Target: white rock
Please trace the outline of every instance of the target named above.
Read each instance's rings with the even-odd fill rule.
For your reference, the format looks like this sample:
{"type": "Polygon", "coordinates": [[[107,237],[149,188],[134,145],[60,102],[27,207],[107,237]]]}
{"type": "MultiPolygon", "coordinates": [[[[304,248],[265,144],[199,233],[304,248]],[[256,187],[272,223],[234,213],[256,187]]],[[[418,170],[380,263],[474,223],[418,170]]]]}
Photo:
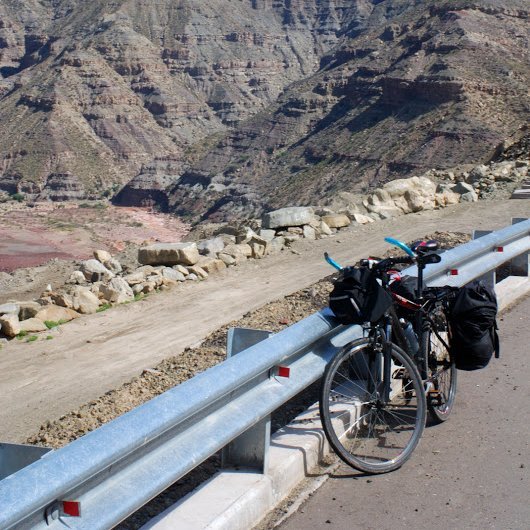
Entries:
{"type": "Polygon", "coordinates": [[[184,281],[185,280],[185,276],[179,271],[169,267],[164,267],[161,272],[164,278],[172,280],[176,282],[184,281]]]}
{"type": "Polygon", "coordinates": [[[304,225],[303,228],[303,237],[310,240],[315,240],[316,238],[316,232],[314,228],[309,225],[304,225]]]}
{"type": "Polygon", "coordinates": [[[115,275],[110,271],[101,263],[95,259],[87,260],[81,263],[80,270],[88,281],[93,281],[108,280],[113,279],[115,275]]]}
{"type": "Polygon", "coordinates": [[[86,282],[86,278],[84,274],[80,271],[74,271],[70,276],[67,283],[74,284],[83,284],[86,282]]]}
{"type": "Polygon", "coordinates": [[[8,303],[0,305],[0,315],[12,314],[18,316],[20,308],[19,304],[13,303],[8,303]]]}
{"type": "Polygon", "coordinates": [[[327,236],[332,235],[332,232],[329,226],[323,221],[321,221],[320,224],[320,233],[327,236]]]}
{"type": "Polygon", "coordinates": [[[201,267],[194,265],[196,266],[192,266],[188,267],[189,273],[190,273],[188,277],[187,278],[188,279],[194,279],[189,277],[190,276],[194,275],[196,279],[197,278],[205,279],[208,277],[208,273],[203,269],[201,267]]]}
{"type": "Polygon", "coordinates": [[[259,234],[261,238],[262,238],[267,241],[272,241],[276,235],[276,231],[271,229],[262,229],[259,234]]]}
{"type": "Polygon", "coordinates": [[[183,276],[187,276],[189,273],[189,272],[186,267],[185,267],[182,265],[176,265],[172,267],[172,268],[178,272],[180,272],[183,276]]]}
{"type": "Polygon", "coordinates": [[[262,218],[262,228],[270,229],[293,226],[302,226],[310,223],[313,217],[313,209],[309,207],[291,207],[285,208],[266,213],[262,218]]]}
{"type": "Polygon", "coordinates": [[[103,298],[114,303],[121,303],[133,300],[134,298],[134,294],[128,283],[123,278],[117,277],[111,280],[108,284],[101,285],[99,291],[103,298]]]}
{"type": "Polygon", "coordinates": [[[104,250],[95,250],[93,253],[95,259],[99,261],[100,263],[104,264],[108,261],[112,259],[112,255],[108,252],[104,250]]]}
{"type": "Polygon", "coordinates": [[[118,260],[114,258],[110,258],[110,259],[104,262],[105,267],[107,268],[115,274],[117,274],[121,273],[123,269],[121,264],[118,260]]]}
{"type": "Polygon", "coordinates": [[[224,240],[220,237],[216,237],[216,238],[205,240],[198,243],[197,247],[201,255],[216,257],[218,253],[224,249],[225,245],[224,240]]]}
{"type": "Polygon", "coordinates": [[[226,266],[231,266],[236,265],[236,258],[230,255],[229,255],[222,252],[218,254],[218,258],[224,262],[226,266]]]}
{"type": "Polygon", "coordinates": [[[359,224],[366,224],[374,222],[372,218],[362,214],[358,213],[354,213],[353,216],[353,221],[354,221],[359,224]]]}

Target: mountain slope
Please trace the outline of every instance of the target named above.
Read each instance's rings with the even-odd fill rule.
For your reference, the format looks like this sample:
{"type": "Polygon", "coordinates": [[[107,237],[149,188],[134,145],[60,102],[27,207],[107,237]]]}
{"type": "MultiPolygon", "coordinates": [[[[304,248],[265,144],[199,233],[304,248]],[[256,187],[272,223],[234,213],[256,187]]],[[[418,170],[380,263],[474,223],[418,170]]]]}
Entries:
{"type": "MultiPolygon", "coordinates": [[[[210,134],[225,131],[274,101],[285,86],[316,71],[320,56],[333,45],[346,17],[358,8],[345,9],[341,2],[312,0],[291,6],[267,0],[216,0],[205,2],[186,0],[162,0],[155,3],[145,0],[98,1],[80,4],[69,0],[18,1],[7,0],[0,8],[0,120],[7,125],[0,137],[0,188],[9,192],[17,191],[41,198],[96,196],[104,191],[110,192],[136,175],[153,167],[167,179],[178,173],[183,150],[210,134]]],[[[365,1],[358,1],[360,11],[365,1]]]]}

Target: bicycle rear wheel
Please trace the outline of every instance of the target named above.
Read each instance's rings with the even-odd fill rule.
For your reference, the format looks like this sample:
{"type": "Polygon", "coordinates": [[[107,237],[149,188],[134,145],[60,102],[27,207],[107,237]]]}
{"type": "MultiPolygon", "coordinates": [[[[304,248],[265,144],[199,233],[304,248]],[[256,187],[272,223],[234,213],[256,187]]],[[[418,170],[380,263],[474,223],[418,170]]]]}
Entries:
{"type": "Polygon", "coordinates": [[[430,422],[436,424],[447,420],[452,410],[455,401],[457,386],[457,370],[454,361],[445,345],[449,343],[449,329],[446,315],[441,307],[436,307],[429,315],[432,321],[428,329],[423,335],[423,348],[427,355],[429,371],[428,380],[431,384],[427,396],[427,400],[430,422]]]}
{"type": "Polygon", "coordinates": [[[375,474],[396,470],[409,458],[419,441],[425,425],[426,411],[425,393],[419,373],[409,357],[393,343],[390,355],[390,371],[391,375],[388,401],[384,397],[385,391],[382,379],[383,365],[382,354],[374,349],[374,342],[369,339],[360,339],[351,343],[338,353],[327,367],[321,387],[320,410],[322,423],[330,445],[344,462],[363,472],[375,474]]]}

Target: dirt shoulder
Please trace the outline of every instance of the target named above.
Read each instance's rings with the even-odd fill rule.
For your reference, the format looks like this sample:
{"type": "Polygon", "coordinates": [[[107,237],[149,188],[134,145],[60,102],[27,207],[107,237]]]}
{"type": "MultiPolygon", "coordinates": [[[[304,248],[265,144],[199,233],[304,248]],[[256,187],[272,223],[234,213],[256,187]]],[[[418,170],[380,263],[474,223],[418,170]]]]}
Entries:
{"type": "Polygon", "coordinates": [[[332,272],[321,257],[326,249],[339,261],[347,263],[364,256],[381,254],[389,248],[382,239],[389,234],[407,241],[438,230],[467,232],[473,229],[495,229],[508,225],[513,217],[527,216],[530,210],[528,200],[460,204],[441,210],[418,213],[347,230],[329,238],[313,242],[302,241],[295,247],[296,253],[286,251],[259,261],[250,261],[199,284],[184,284],[170,291],[102,313],[88,316],[63,326],[52,340],[41,340],[31,343],[12,341],[0,351],[0,394],[6,402],[0,414],[0,440],[18,442],[37,431],[40,425],[49,419],[57,418],[113,389],[166,358],[180,354],[185,348],[197,343],[218,328],[271,301],[304,288],[332,272]]]}

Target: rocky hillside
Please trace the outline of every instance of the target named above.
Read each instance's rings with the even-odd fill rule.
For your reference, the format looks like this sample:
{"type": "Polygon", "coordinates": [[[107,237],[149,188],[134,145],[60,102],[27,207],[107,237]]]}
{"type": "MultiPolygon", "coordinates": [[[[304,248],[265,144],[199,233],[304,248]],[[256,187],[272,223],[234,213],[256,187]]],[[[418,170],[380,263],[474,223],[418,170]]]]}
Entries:
{"type": "Polygon", "coordinates": [[[364,192],[393,178],[418,174],[432,167],[441,168],[488,161],[499,144],[527,121],[529,109],[528,26],[530,12],[526,0],[470,0],[303,0],[211,0],[202,3],[189,0],[124,0],[78,3],[71,0],[3,0],[0,13],[0,191],[25,194],[29,198],[58,200],[115,195],[117,204],[157,204],[160,208],[198,219],[258,215],[265,209],[292,204],[311,204],[342,191],[364,192]]]}
{"type": "Polygon", "coordinates": [[[183,153],[206,136],[226,131],[275,101],[286,86],[315,72],[322,55],[332,48],[344,26],[363,16],[365,0],[347,9],[351,2],[314,0],[287,3],[268,0],[213,0],[198,2],[187,0],[162,0],[155,3],[144,0],[93,1],[80,3],[69,0],[5,0],[0,5],[0,120],[3,126],[0,142],[0,189],[53,200],[109,194],[136,175],[156,175],[153,184],[163,189],[181,171],[183,153]]]}

